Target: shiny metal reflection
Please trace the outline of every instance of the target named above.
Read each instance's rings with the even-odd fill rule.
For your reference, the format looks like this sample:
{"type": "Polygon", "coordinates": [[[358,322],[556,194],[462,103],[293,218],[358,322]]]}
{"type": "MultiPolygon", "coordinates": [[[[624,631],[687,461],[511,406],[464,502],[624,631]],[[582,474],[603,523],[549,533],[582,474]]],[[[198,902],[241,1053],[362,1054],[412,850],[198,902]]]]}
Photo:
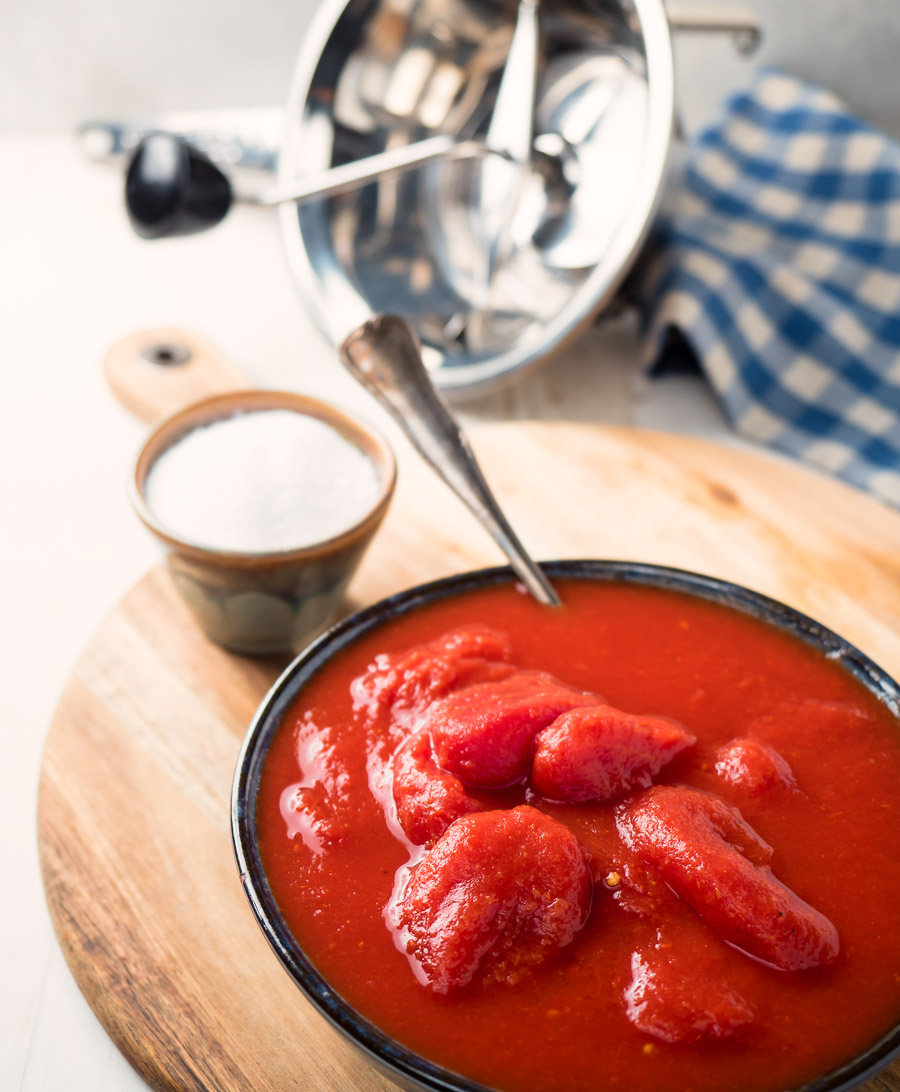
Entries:
{"type": "Polygon", "coordinates": [[[560,599],[542,571],[528,553],[506,518],[488,485],[468,441],[459,424],[436,390],[423,365],[418,339],[407,322],[397,315],[380,315],[368,321],[348,335],[340,349],[341,358],[350,372],[389,412],[425,460],[466,505],[501,548],[528,590],[539,603],[559,607],[560,599]]]}
{"type": "MultiPolygon", "coordinates": [[[[547,356],[577,334],[613,295],[648,230],[662,180],[672,125],[672,66],[668,25],[660,0],[556,0],[541,7],[541,55],[538,71],[533,149],[508,226],[509,252],[491,273],[489,307],[485,308],[485,228],[482,213],[483,162],[438,162],[404,177],[380,181],[357,192],[281,210],[288,259],[310,313],[335,344],[375,312],[396,312],[408,318],[422,343],[423,357],[437,384],[448,394],[479,391],[547,356]]],[[[487,137],[520,8],[507,0],[326,0],[309,35],[295,73],[279,181],[286,186],[305,174],[446,132],[462,140],[487,137]]]]}

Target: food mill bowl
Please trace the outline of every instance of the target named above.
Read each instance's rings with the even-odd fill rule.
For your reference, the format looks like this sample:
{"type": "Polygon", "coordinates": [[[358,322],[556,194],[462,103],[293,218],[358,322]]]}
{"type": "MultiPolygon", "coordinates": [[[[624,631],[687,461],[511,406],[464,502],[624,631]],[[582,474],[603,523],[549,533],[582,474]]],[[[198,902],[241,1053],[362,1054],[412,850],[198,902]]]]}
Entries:
{"type": "MultiPolygon", "coordinates": [[[[900,958],[895,936],[877,940],[865,913],[899,888],[900,866],[888,862],[898,836],[888,813],[868,808],[863,787],[831,810],[861,808],[882,833],[863,835],[864,822],[818,811],[835,786],[851,786],[857,766],[875,773],[877,805],[885,801],[900,768],[900,692],[893,679],[840,636],[778,601],[728,582],[661,566],[611,561],[563,561],[543,566],[564,599],[558,614],[527,600],[507,567],[462,574],[402,592],[338,623],[299,656],[275,684],[256,714],[239,756],[232,796],[232,827],[238,870],[253,913],[280,963],[305,995],[378,1069],[404,1088],[467,1092],[618,1088],[675,1090],[739,1087],[745,1092],[849,1092],[900,1054],[900,958]],[[598,670],[609,701],[625,709],[671,717],[697,733],[697,755],[684,752],[660,778],[666,788],[707,794],[716,786],[776,847],[772,868],[834,920],[842,950],[828,965],[785,971],[731,943],[710,942],[748,996],[734,1030],[720,1022],[721,1037],[673,1042],[626,1016],[631,938],[620,950],[613,931],[643,921],[641,914],[619,914],[618,873],[596,881],[589,922],[570,946],[517,981],[469,981],[439,996],[412,972],[418,954],[398,948],[381,913],[414,884],[406,867],[395,827],[382,818],[385,860],[375,860],[368,841],[380,805],[364,798],[379,782],[374,716],[356,679],[379,676],[403,650],[467,624],[506,627],[512,635],[513,661],[529,671],[542,668],[582,689],[598,670]],[[365,829],[325,833],[323,842],[294,844],[283,829],[286,782],[299,781],[303,792],[324,790],[335,772],[326,763],[350,737],[370,742],[354,807],[365,829]],[[747,717],[759,738],[776,741],[797,775],[767,786],[763,805],[744,784],[720,782],[707,759],[722,741],[748,733],[747,717]],[[853,892],[845,896],[840,864],[857,838],[874,850],[878,865],[853,859],[853,892]],[[315,871],[287,880],[277,859],[307,854],[315,871]],[[381,889],[363,895],[366,870],[382,867],[381,889]],[[333,855],[357,853],[342,883],[333,855]],[[824,859],[823,874],[802,870],[806,857],[824,859]],[[857,734],[864,752],[845,763],[857,734]],[[585,1043],[600,1056],[575,1062],[585,1043]],[[595,960],[598,942],[609,934],[604,960],[595,960]],[[872,1019],[847,1030],[863,1007],[872,1019]],[[814,1025],[820,1029],[813,1053],[806,1036],[814,1025]],[[770,989],[765,1006],[752,990],[770,989]],[[505,1043],[521,1023],[521,1041],[505,1043]],[[290,896],[309,885],[317,894],[290,896]],[[569,988],[569,1009],[558,999],[569,988]],[[568,1023],[578,1043],[566,1041],[568,1023]]],[[[553,803],[530,790],[524,800],[563,820],[584,839],[591,831],[590,805],[553,803]]],[[[662,906],[691,931],[700,928],[692,909],[667,889],[662,906]]],[[[707,938],[692,958],[687,978],[698,977],[708,954],[707,938]]],[[[497,809],[520,803],[518,787],[498,790],[497,809]]],[[[350,798],[355,770],[349,756],[338,796],[350,798]]],[[[643,797],[640,791],[614,803],[617,817],[643,797]]]]}
{"type": "MultiPolygon", "coordinates": [[[[331,620],[339,607],[350,580],[387,511],[397,477],[394,456],[386,441],[375,430],[327,403],[292,392],[251,390],[225,393],[196,402],[161,421],[153,429],[137,456],[129,493],[135,512],[163,549],[172,580],[208,638],[231,650],[252,655],[293,651],[331,620]],[[323,423],[365,456],[376,477],[372,501],[344,528],[320,540],[292,548],[251,550],[226,548],[187,536],[163,520],[147,498],[147,481],[158,460],[196,430],[258,411],[283,410],[323,423]]],[[[210,493],[229,505],[228,482],[217,479],[211,472],[210,493]]]]}
{"type": "MultiPolygon", "coordinates": [[[[348,195],[281,207],[281,225],[289,263],[309,314],[335,346],[374,312],[400,312],[414,327],[437,385],[449,394],[467,395],[486,390],[546,358],[574,338],[611,299],[635,259],[650,228],[662,186],[673,124],[673,67],[669,24],[662,0],[562,0],[539,6],[541,49],[535,115],[535,155],[510,226],[512,253],[487,286],[484,279],[485,223],[483,212],[485,161],[440,162],[397,178],[383,179],[348,195]]],[[[443,133],[468,137],[485,137],[516,21],[517,5],[509,0],[326,1],[309,29],[297,61],[288,103],[285,141],[279,161],[280,182],[287,186],[303,175],[443,133]]]]}

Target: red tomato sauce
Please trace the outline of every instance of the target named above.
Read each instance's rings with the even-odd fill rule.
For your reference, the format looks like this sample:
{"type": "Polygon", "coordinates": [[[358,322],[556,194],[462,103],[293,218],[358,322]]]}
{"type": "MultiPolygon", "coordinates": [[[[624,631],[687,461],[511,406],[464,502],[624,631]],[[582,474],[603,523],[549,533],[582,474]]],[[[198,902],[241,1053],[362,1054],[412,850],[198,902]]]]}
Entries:
{"type": "MultiPolygon", "coordinates": [[[[863,1051],[900,1018],[900,827],[896,801],[900,762],[900,726],[892,714],[843,669],[797,639],[737,612],[672,591],[559,580],[565,608],[549,612],[508,585],[458,595],[415,610],[362,637],[329,661],[303,689],[276,733],[264,763],[257,804],[259,847],[269,883],[291,931],[323,975],[357,1011],[399,1041],[433,1061],[503,1092],[719,1091],[767,1092],[801,1085],[863,1051]],[[715,914],[698,911],[675,877],[655,880],[651,864],[635,887],[635,849],[661,790],[650,788],[644,812],[625,813],[630,796],[605,802],[551,802],[521,782],[502,789],[465,787],[468,796],[490,810],[529,804],[566,827],[586,851],[593,887],[587,923],[551,957],[510,981],[477,981],[441,995],[423,984],[385,919],[397,872],[409,861],[410,847],[374,795],[385,757],[402,742],[383,712],[373,719],[351,696],[351,686],[382,653],[399,654],[466,626],[486,626],[508,636],[510,662],[520,670],[551,674],[568,688],[598,694],[617,710],[676,722],[696,739],[651,779],[715,794],[751,828],[748,838],[781,883],[836,929],[840,950],[821,965],[785,971],[744,953],[754,944],[716,933],[715,914]],[[711,991],[721,993],[718,1036],[700,1033],[667,1042],[675,1015],[646,992],[652,976],[672,983],[695,1009],[711,991]],[[292,821],[290,801],[298,786],[322,822],[309,828],[292,821]],[[641,1011],[642,1026],[628,1017],[641,1011]]],[[[475,676],[455,680],[461,685],[492,686],[475,676]]],[[[456,820],[471,825],[478,812],[456,820]]]]}

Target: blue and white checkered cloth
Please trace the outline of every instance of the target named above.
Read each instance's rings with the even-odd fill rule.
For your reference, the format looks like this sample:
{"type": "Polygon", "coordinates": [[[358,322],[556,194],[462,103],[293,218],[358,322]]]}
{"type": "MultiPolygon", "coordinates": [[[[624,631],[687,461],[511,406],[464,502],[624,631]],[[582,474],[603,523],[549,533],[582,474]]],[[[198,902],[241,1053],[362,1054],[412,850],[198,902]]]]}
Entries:
{"type": "Polygon", "coordinates": [[[852,117],[832,95],[780,73],[764,69],[750,89],[730,99],[722,119],[700,135],[691,150],[683,184],[663,224],[662,245],[645,292],[648,358],[655,361],[672,343],[672,327],[685,339],[741,432],[792,455],[800,456],[895,505],[900,505],[900,145],[852,117]]]}

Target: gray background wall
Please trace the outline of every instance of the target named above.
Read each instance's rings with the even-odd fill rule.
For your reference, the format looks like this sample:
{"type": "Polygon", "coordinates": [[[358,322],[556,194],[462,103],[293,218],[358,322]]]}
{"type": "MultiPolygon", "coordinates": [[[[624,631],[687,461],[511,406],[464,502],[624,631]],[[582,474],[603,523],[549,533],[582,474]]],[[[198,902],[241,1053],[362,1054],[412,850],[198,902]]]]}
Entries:
{"type": "MultiPolygon", "coordinates": [[[[164,109],[280,103],[285,98],[295,50],[318,4],[315,0],[21,0],[0,0],[0,128],[23,130],[69,128],[88,117],[126,117],[164,109]]],[[[677,51],[680,104],[690,129],[704,119],[729,88],[743,82],[752,64],[773,63],[822,83],[843,96],[861,115],[900,138],[900,0],[747,0],[765,28],[765,46],[751,63],[738,58],[724,41],[680,40],[677,51]]]]}

